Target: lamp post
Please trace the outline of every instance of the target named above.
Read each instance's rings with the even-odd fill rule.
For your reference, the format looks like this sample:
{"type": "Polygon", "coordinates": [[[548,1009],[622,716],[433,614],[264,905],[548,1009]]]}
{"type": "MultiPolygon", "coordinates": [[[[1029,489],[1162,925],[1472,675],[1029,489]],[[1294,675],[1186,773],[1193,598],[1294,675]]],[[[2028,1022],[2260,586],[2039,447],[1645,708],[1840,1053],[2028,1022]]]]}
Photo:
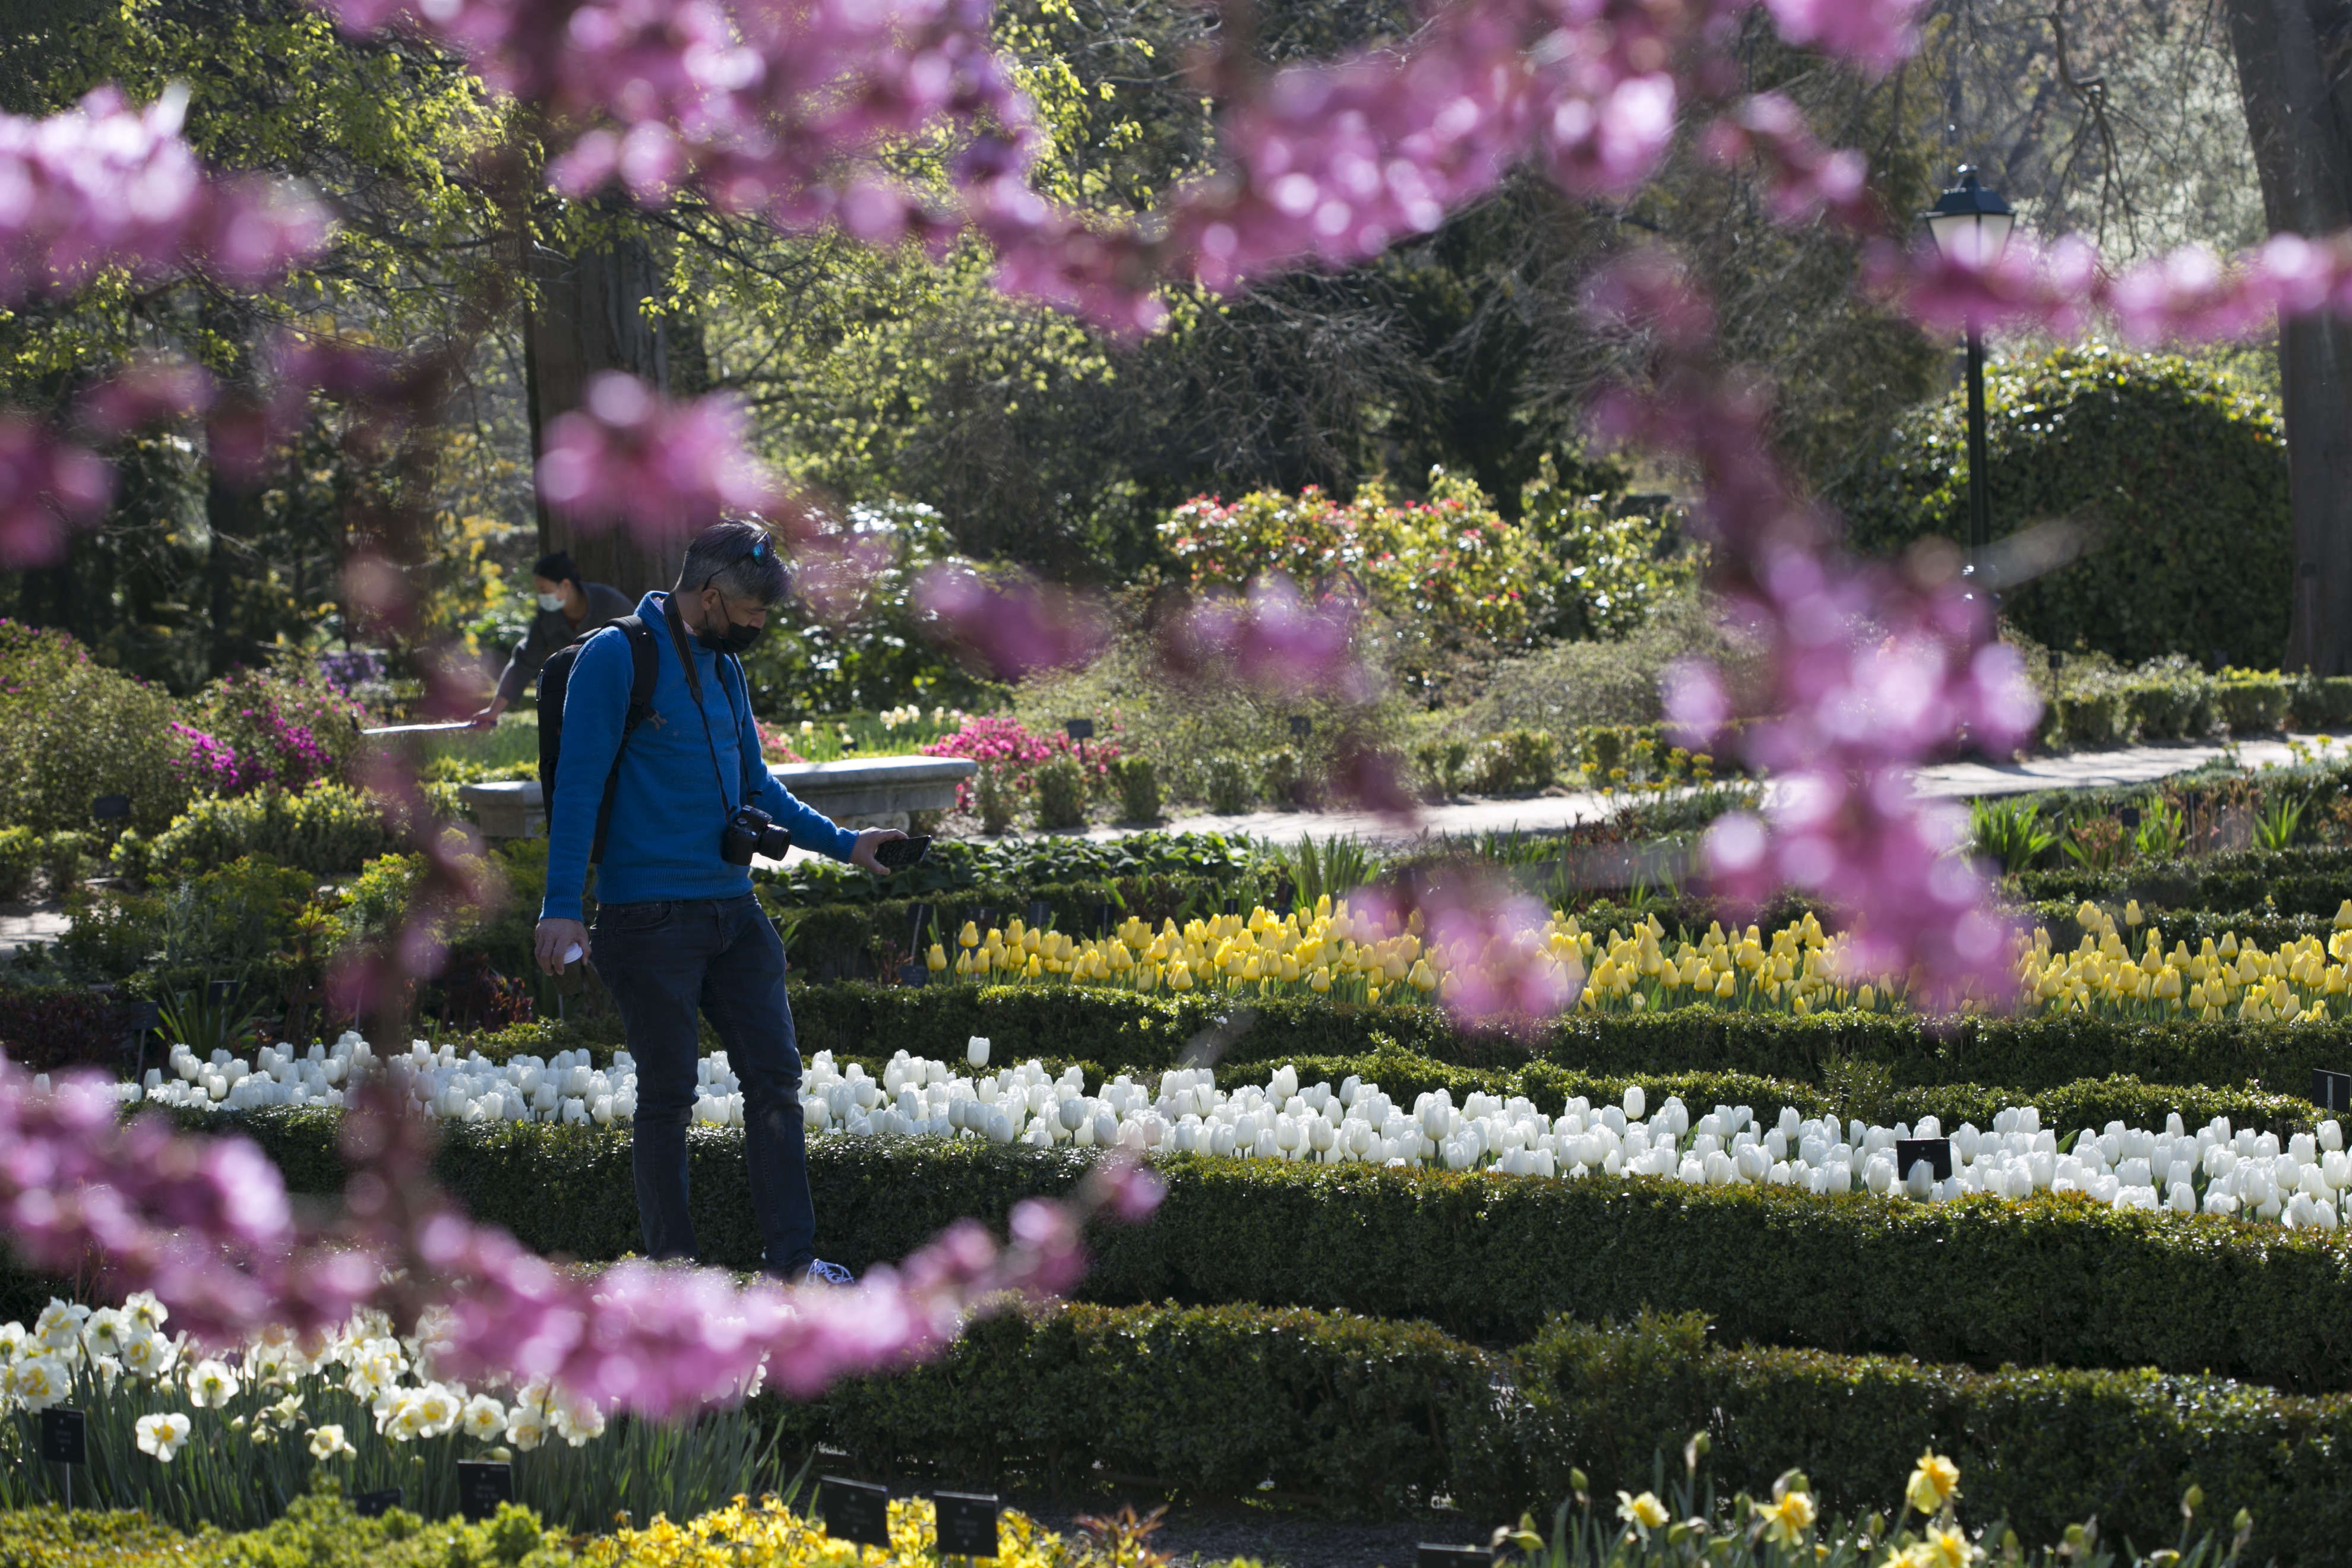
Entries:
{"type": "MultiPolygon", "coordinates": [[[[1989,267],[2001,257],[2014,225],[2014,212],[1998,193],[1981,185],[1975,167],[1964,165],[1958,170],[1958,184],[1942,192],[1934,207],[1922,216],[1938,249],[1945,257],[1979,268],[1989,267]]],[[[1968,330],[1969,546],[1967,574],[1973,578],[1980,569],[1990,542],[1990,509],[1986,467],[1986,423],[1983,382],[1983,347],[1980,331],[1972,324],[1968,330]]]]}

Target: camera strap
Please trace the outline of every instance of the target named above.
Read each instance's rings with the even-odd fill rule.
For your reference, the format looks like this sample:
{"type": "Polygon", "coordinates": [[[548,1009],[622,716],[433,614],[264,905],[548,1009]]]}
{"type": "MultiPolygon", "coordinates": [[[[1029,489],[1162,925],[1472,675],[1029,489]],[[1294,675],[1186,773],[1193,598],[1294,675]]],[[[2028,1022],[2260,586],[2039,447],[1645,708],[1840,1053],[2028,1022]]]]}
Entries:
{"type": "MultiPolygon", "coordinates": [[[[701,693],[698,671],[687,641],[687,636],[675,594],[665,597],[665,619],[705,734],[707,751],[721,802],[723,818],[731,821],[736,808],[730,803],[721,770],[717,763],[715,746],[701,693]]],[[[732,697],[728,700],[732,716],[732,697]]],[[[720,683],[724,696],[723,673],[720,683]]]]}

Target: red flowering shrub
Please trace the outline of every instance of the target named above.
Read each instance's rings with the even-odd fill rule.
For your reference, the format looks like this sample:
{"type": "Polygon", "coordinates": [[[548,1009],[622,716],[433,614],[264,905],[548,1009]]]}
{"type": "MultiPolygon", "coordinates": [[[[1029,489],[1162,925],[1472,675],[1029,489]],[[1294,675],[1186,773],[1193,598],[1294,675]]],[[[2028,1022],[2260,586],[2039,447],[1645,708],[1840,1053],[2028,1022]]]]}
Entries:
{"type": "MultiPolygon", "coordinates": [[[[1122,751],[1117,737],[1121,728],[1117,721],[1109,721],[1108,736],[1089,741],[1082,748],[1062,732],[1032,732],[1012,717],[965,715],[961,729],[919,747],[922,755],[963,757],[1003,770],[1012,788],[1025,794],[1032,786],[1035,767],[1062,756],[1081,763],[1090,791],[1104,786],[1122,751]]],[[[969,782],[959,786],[958,809],[968,808],[969,782]]]]}

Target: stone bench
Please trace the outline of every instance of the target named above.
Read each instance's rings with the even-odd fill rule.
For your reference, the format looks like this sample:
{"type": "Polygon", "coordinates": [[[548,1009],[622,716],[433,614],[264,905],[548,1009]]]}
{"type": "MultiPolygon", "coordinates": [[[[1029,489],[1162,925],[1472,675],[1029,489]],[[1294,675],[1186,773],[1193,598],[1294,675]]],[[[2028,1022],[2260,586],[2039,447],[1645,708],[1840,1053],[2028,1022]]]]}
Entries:
{"type": "MultiPolygon", "coordinates": [[[[946,810],[954,805],[958,784],[976,772],[976,763],[965,758],[917,756],[850,758],[832,763],[771,764],[770,773],[793,795],[845,828],[877,827],[907,829],[913,812],[946,810]]],[[[538,780],[470,783],[457,792],[488,838],[542,837],[546,829],[545,805],[538,780]]]]}

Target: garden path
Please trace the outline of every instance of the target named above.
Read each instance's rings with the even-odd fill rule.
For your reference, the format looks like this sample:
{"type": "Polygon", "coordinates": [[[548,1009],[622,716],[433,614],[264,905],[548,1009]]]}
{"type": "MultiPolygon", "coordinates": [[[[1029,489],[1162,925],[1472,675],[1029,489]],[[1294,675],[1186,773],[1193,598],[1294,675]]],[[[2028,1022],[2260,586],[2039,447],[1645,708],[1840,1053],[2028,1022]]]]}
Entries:
{"type": "MultiPolygon", "coordinates": [[[[1164,825],[1169,831],[1238,833],[1282,844],[1338,836],[1393,842],[1426,836],[1465,836],[1513,830],[1556,831],[1608,816],[1624,804],[1623,799],[1588,792],[1534,797],[1460,801],[1425,808],[1417,821],[1405,824],[1363,812],[1262,811],[1233,816],[1201,815],[1181,817],[1164,825]]],[[[2220,742],[2177,742],[2044,756],[2011,763],[1956,763],[1921,769],[1916,775],[1921,795],[1958,798],[2147,784],[2223,757],[2231,749],[2220,742]]],[[[2293,760],[2288,742],[2316,745],[2312,736],[2244,742],[2234,748],[2242,765],[2284,764],[2293,760]]],[[[1138,829],[1104,826],[1088,831],[1087,837],[1110,841],[1138,829]]]]}
{"type": "Polygon", "coordinates": [[[64,933],[70,924],[69,919],[62,910],[53,907],[36,908],[21,905],[0,907],[0,958],[5,958],[24,947],[54,941],[64,933]]]}

